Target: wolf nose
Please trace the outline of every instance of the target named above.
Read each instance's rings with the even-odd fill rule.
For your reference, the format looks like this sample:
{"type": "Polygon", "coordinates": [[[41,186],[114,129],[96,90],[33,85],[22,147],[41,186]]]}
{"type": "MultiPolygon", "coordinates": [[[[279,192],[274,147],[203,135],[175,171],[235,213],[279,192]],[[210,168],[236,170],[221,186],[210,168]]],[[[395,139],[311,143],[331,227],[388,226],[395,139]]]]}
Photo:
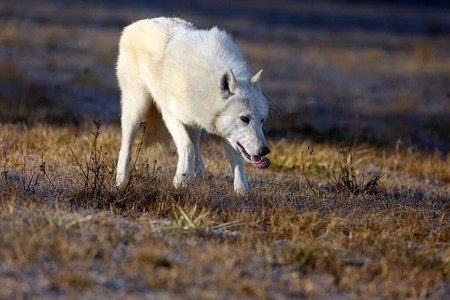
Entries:
{"type": "Polygon", "coordinates": [[[271,152],[269,148],[266,146],[262,148],[259,153],[259,156],[264,156],[270,153],[271,152]]]}

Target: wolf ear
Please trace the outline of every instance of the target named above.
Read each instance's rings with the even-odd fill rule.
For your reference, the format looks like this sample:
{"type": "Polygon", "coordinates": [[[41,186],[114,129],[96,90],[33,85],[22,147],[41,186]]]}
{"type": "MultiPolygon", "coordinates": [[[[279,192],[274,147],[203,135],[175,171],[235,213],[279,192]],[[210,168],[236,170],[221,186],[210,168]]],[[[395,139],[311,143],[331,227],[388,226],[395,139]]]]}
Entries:
{"type": "Polygon", "coordinates": [[[220,77],[219,84],[220,93],[221,93],[223,99],[227,99],[229,98],[238,92],[239,88],[239,87],[233,73],[231,69],[226,69],[228,70],[224,71],[220,77]]]}
{"type": "Polygon", "coordinates": [[[255,89],[259,91],[261,91],[261,81],[260,83],[261,77],[263,70],[261,69],[260,71],[253,76],[250,80],[250,82],[255,89]]]}

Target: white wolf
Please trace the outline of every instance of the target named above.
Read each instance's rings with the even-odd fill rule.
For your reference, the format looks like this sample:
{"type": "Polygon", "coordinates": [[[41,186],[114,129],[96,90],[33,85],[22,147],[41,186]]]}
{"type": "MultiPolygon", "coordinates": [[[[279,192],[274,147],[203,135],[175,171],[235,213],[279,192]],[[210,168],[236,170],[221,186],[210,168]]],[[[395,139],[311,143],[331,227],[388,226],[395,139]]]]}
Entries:
{"type": "Polygon", "coordinates": [[[234,177],[234,190],[240,193],[250,193],[245,173],[244,159],[261,169],[270,166],[270,160],[264,156],[270,153],[261,128],[268,113],[268,106],[262,93],[260,81],[262,70],[252,77],[240,50],[227,33],[215,27],[209,30],[198,30],[190,23],[178,18],[156,18],[138,21],[124,28],[120,41],[117,68],[117,74],[121,91],[122,121],[122,142],[118,162],[116,184],[121,185],[127,181],[131,147],[142,120],[146,122],[151,142],[164,143],[165,136],[161,133],[168,130],[175,143],[179,157],[174,183],[175,187],[188,185],[196,177],[205,178],[206,174],[199,150],[199,140],[201,129],[222,137],[224,146],[234,177]]]}

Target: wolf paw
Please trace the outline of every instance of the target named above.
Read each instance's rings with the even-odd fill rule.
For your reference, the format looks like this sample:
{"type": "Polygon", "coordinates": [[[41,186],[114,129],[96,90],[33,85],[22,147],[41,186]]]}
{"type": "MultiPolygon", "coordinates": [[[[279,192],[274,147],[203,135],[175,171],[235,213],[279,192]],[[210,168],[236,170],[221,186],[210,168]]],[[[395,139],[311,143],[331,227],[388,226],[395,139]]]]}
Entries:
{"type": "Polygon", "coordinates": [[[248,187],[242,186],[235,186],[234,189],[235,193],[242,196],[248,196],[250,193],[250,189],[248,187]]]}
{"type": "Polygon", "coordinates": [[[115,182],[116,187],[120,187],[126,184],[127,182],[127,176],[126,178],[125,174],[119,173],[117,173],[116,178],[116,184],[115,182]]]}
{"type": "Polygon", "coordinates": [[[186,187],[192,182],[194,178],[193,174],[181,173],[178,174],[177,173],[173,180],[173,183],[176,188],[185,187],[186,187]]]}

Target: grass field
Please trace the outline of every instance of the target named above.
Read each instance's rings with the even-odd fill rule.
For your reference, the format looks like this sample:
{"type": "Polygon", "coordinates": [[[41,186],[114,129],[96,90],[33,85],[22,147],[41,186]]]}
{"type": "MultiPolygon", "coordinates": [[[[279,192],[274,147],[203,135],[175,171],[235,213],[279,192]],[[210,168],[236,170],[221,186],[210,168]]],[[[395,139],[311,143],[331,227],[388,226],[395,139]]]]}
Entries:
{"type": "Polygon", "coordinates": [[[248,1],[245,14],[239,2],[215,0],[209,3],[174,1],[172,6],[156,0],[147,6],[136,0],[129,4],[47,1],[0,2],[0,299],[46,298],[93,299],[119,298],[136,299],[444,299],[449,299],[450,230],[449,215],[450,192],[449,123],[450,42],[448,28],[449,7],[435,8],[328,2],[317,5],[306,2],[282,1],[278,8],[269,2],[248,1]],[[119,189],[114,187],[115,167],[120,144],[119,101],[114,66],[120,29],[133,20],[159,15],[175,15],[189,19],[201,27],[219,25],[229,30],[255,69],[262,65],[265,71],[263,85],[283,113],[269,120],[267,130],[272,165],[266,171],[247,166],[251,195],[244,197],[233,194],[231,173],[216,136],[202,136],[201,148],[209,179],[177,191],[171,183],[178,159],[174,149],[159,154],[140,146],[140,137],[134,143],[130,185],[119,189]],[[283,17],[292,16],[291,24],[283,17]],[[101,119],[103,124],[91,122],[101,119]]]}
{"type": "Polygon", "coordinates": [[[295,298],[299,297],[388,298],[444,298],[448,295],[449,241],[448,204],[450,171],[448,158],[437,153],[425,155],[401,147],[391,154],[369,147],[352,148],[353,161],[346,158],[333,145],[281,140],[271,142],[273,164],[267,172],[249,168],[250,185],[254,193],[247,198],[234,195],[229,171],[215,140],[204,141],[205,164],[210,176],[208,181],[195,184],[187,190],[175,190],[170,183],[176,163],[176,154],[155,162],[143,149],[136,163],[131,183],[124,191],[113,187],[115,158],[119,145],[119,132],[117,127],[104,127],[96,140],[90,130],[66,127],[39,126],[29,129],[21,126],[1,125],[2,166],[0,277],[2,288],[0,298],[18,298],[28,296],[85,298],[104,297],[219,298],[295,298]]]}

